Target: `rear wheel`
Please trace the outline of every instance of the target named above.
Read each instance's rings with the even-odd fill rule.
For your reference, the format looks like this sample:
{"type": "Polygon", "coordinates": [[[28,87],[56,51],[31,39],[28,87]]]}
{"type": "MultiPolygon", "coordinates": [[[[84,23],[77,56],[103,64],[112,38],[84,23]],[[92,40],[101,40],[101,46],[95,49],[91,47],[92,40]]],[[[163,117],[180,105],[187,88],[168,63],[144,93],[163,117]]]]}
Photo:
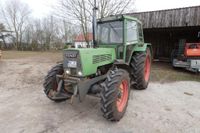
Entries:
{"type": "Polygon", "coordinates": [[[142,90],[147,88],[149,82],[151,66],[151,55],[150,50],[151,49],[147,48],[146,52],[140,52],[136,53],[132,56],[131,65],[130,63],[132,70],[132,74],[131,72],[133,82],[134,82],[133,86],[135,89],[142,90]]]}
{"type": "Polygon", "coordinates": [[[123,116],[126,110],[128,102],[130,90],[130,80],[128,72],[122,69],[117,69],[110,71],[109,74],[108,73],[107,78],[105,81],[102,85],[101,98],[101,109],[105,118],[112,121],[119,121],[123,116]]]}
{"type": "MultiPolygon", "coordinates": [[[[46,94],[49,99],[56,102],[61,102],[66,100],[69,98],[54,99],[54,97],[57,93],[58,92],[57,87],[58,89],[58,84],[56,79],[56,75],[62,75],[64,72],[63,68],[63,64],[61,63],[59,64],[58,64],[55,66],[50,70],[45,78],[45,81],[43,85],[45,94],[46,94]]],[[[63,88],[62,91],[65,91],[63,88]]],[[[63,92],[66,93],[68,92],[63,92]]]]}

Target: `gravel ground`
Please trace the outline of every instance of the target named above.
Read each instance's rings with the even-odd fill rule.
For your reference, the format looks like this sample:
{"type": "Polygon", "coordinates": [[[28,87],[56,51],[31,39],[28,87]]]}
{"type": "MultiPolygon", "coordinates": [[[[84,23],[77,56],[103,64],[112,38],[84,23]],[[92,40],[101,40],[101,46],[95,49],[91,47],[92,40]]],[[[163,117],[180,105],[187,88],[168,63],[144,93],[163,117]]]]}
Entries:
{"type": "Polygon", "coordinates": [[[42,58],[25,58],[27,59],[4,60],[0,61],[0,132],[5,133],[60,133],[64,132],[69,133],[81,133],[85,132],[90,133],[121,133],[144,132],[153,133],[157,132],[168,133],[174,132],[196,133],[200,133],[200,82],[189,81],[183,82],[161,83],[156,82],[150,83],[148,89],[143,91],[132,90],[131,93],[129,102],[126,114],[120,122],[109,122],[103,118],[100,109],[99,99],[89,96],[85,100],[84,102],[80,103],[76,100],[72,105],[68,101],[60,103],[55,103],[47,99],[43,92],[42,84],[43,82],[43,78],[54,63],[50,59],[42,58]]]}

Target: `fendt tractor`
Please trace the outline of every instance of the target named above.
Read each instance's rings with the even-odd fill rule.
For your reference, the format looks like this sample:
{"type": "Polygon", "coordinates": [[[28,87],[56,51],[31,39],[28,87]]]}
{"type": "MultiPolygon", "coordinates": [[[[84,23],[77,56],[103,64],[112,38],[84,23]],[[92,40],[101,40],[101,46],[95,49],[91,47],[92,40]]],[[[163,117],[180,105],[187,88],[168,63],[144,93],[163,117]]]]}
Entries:
{"type": "Polygon", "coordinates": [[[96,6],[93,10],[93,40],[94,46],[91,48],[76,48],[64,49],[63,54],[63,62],[58,64],[51,69],[45,79],[43,86],[44,86],[44,91],[48,98],[56,102],[61,102],[68,99],[72,102],[75,96],[82,102],[87,95],[92,95],[98,97],[100,97],[101,109],[105,118],[111,121],[119,121],[125,113],[128,103],[131,87],[140,90],[146,89],[148,85],[150,74],[152,49],[150,43],[144,43],[142,24],[138,19],[129,16],[123,15],[112,16],[96,20],[96,11],[96,6]]]}

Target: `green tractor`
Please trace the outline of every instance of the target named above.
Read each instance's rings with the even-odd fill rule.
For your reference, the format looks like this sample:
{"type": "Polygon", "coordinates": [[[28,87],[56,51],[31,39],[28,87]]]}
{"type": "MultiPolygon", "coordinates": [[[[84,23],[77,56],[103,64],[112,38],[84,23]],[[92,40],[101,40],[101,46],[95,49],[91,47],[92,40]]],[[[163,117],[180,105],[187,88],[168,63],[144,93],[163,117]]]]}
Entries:
{"type": "Polygon", "coordinates": [[[70,99],[72,103],[74,97],[78,97],[80,101],[83,101],[86,95],[91,95],[100,97],[101,101],[101,110],[105,118],[112,121],[119,121],[123,116],[126,110],[130,93],[130,89],[133,88],[140,90],[146,89],[148,85],[149,81],[151,65],[151,56],[152,51],[151,44],[144,42],[142,26],[141,22],[135,18],[124,15],[117,16],[112,16],[100,19],[97,22],[94,16],[93,27],[94,48],[82,48],[74,49],[76,48],[64,49],[63,54],[63,62],[53,67],[45,78],[44,87],[44,91],[48,98],[56,102],[61,102],[70,99]]]}

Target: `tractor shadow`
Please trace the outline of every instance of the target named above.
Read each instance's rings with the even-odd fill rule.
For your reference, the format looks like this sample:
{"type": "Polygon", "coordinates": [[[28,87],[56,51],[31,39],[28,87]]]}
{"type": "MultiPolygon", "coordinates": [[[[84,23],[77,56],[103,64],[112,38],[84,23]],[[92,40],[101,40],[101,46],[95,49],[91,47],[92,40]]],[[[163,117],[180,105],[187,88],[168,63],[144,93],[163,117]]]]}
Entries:
{"type": "MultiPolygon", "coordinates": [[[[63,113],[54,114],[56,115],[56,117],[63,119],[60,121],[64,121],[61,123],[68,123],[69,121],[78,122],[79,124],[79,121],[92,121],[96,123],[100,123],[104,125],[112,125],[116,122],[111,122],[104,118],[100,108],[101,108],[100,99],[100,98],[92,96],[86,96],[86,97],[83,102],[80,102],[78,98],[74,98],[74,100],[72,104],[71,105],[70,100],[65,101],[60,103],[51,102],[50,107],[55,106],[52,108],[58,108],[55,110],[60,110],[58,111],[63,113]]],[[[131,87],[131,92],[129,98],[129,102],[130,102],[135,99],[134,92],[137,91],[132,88],[131,87]]]]}
{"type": "Polygon", "coordinates": [[[70,119],[72,121],[87,120],[91,119],[90,120],[98,121],[96,120],[104,121],[105,123],[106,119],[103,118],[102,113],[100,109],[100,98],[95,97],[91,96],[85,96],[87,97],[83,100],[85,101],[80,102],[78,98],[74,98],[72,105],[70,101],[71,100],[69,100],[59,103],[52,102],[52,106],[56,106],[54,107],[61,111],[63,111],[65,112],[60,114],[65,115],[61,117],[66,117],[64,118],[68,120],[70,119]],[[64,114],[66,113],[67,115],[64,114]]]}

